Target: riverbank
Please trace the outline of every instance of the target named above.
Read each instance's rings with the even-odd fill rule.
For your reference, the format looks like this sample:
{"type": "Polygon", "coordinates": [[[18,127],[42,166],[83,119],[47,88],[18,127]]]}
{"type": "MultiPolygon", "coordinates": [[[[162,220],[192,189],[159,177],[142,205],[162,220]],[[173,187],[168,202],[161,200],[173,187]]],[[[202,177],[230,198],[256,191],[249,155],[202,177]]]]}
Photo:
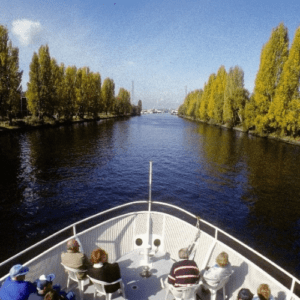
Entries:
{"type": "Polygon", "coordinates": [[[65,119],[53,119],[46,117],[39,121],[37,118],[28,117],[21,119],[13,119],[13,125],[11,126],[9,125],[9,121],[0,121],[0,134],[17,131],[27,131],[42,128],[51,128],[70,125],[79,123],[92,122],[108,119],[123,117],[130,117],[133,115],[123,115],[103,114],[99,114],[99,118],[92,118],[86,117],[82,119],[65,120],[65,119]]]}
{"type": "Polygon", "coordinates": [[[232,127],[227,125],[215,123],[207,122],[206,121],[195,118],[194,118],[181,115],[178,116],[195,122],[199,122],[204,123],[210,125],[222,127],[228,129],[230,129],[243,132],[253,136],[275,140],[277,141],[286,143],[300,146],[300,136],[295,137],[285,136],[279,136],[279,135],[275,133],[267,134],[260,134],[252,130],[247,130],[242,126],[238,126],[232,127]]]}

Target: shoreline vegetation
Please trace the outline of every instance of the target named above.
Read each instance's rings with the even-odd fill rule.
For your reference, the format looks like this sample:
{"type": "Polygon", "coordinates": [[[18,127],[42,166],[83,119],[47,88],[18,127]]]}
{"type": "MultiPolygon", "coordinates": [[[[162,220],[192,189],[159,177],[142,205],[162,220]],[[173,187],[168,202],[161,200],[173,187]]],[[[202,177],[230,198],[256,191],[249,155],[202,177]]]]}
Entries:
{"type": "Polygon", "coordinates": [[[178,108],[178,115],[186,118],[224,127],[242,131],[252,135],[276,140],[300,146],[300,26],[296,29],[292,43],[289,42],[288,29],[281,23],[273,29],[270,38],[263,46],[261,52],[259,68],[256,75],[253,91],[251,94],[244,86],[244,72],[240,66],[232,67],[227,71],[223,65],[218,69],[217,73],[212,73],[209,77],[203,88],[197,89],[187,94],[182,105],[178,108]]]}
{"type": "Polygon", "coordinates": [[[226,124],[222,124],[218,123],[208,122],[204,120],[199,119],[188,116],[182,115],[178,115],[179,117],[190,120],[194,122],[204,123],[209,125],[216,126],[217,126],[231,130],[239,131],[253,136],[275,140],[277,141],[300,146],[300,136],[294,136],[296,137],[288,136],[280,136],[280,134],[272,133],[268,134],[264,133],[264,134],[259,133],[254,130],[249,130],[245,129],[245,127],[241,125],[238,125],[233,127],[226,124]]]}
{"type": "Polygon", "coordinates": [[[58,64],[55,58],[51,57],[49,48],[47,44],[40,46],[38,52],[34,52],[32,58],[29,68],[29,82],[27,82],[27,90],[25,93],[21,86],[23,71],[19,70],[19,49],[13,46],[9,39],[8,30],[5,26],[0,25],[0,131],[24,130],[48,126],[57,126],[81,122],[93,121],[106,118],[140,115],[142,110],[142,101],[138,100],[137,105],[132,103],[130,92],[121,86],[117,95],[115,95],[115,81],[107,76],[103,81],[99,72],[92,72],[88,66],[77,68],[75,65],[71,66],[66,66],[62,63],[58,64]]]}
{"type": "Polygon", "coordinates": [[[80,123],[91,122],[97,122],[103,120],[128,117],[139,116],[139,115],[130,114],[118,115],[109,113],[107,114],[104,113],[95,118],[87,116],[83,118],[75,117],[71,120],[67,120],[62,118],[58,119],[54,118],[45,117],[41,120],[37,117],[28,116],[24,118],[17,118],[12,120],[12,126],[8,120],[4,121],[0,121],[0,135],[5,133],[9,133],[19,131],[28,131],[36,129],[45,128],[53,128],[63,126],[67,126],[80,123]]]}

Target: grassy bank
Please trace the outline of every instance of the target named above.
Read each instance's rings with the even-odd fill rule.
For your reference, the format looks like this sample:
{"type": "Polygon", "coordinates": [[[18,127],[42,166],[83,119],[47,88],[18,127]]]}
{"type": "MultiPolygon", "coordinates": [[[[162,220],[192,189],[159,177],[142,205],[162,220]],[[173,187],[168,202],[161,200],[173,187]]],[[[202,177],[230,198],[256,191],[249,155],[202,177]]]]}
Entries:
{"type": "Polygon", "coordinates": [[[252,130],[246,130],[243,126],[239,126],[233,127],[227,125],[208,122],[207,122],[203,120],[186,116],[180,115],[180,117],[191,120],[192,121],[204,123],[211,125],[218,126],[239,131],[250,134],[251,135],[263,138],[266,138],[278,141],[300,146],[300,136],[293,137],[289,136],[281,136],[275,133],[267,134],[260,134],[252,130]]]}
{"type": "Polygon", "coordinates": [[[9,120],[4,120],[0,121],[0,134],[3,133],[17,131],[23,131],[35,129],[43,127],[56,127],[74,124],[78,123],[98,121],[100,120],[107,119],[122,117],[129,117],[132,115],[121,115],[107,114],[103,113],[98,115],[98,118],[87,117],[81,118],[75,117],[71,120],[67,120],[62,118],[58,119],[46,117],[40,120],[36,117],[29,116],[21,119],[13,119],[12,124],[13,125],[9,125],[9,120]]]}

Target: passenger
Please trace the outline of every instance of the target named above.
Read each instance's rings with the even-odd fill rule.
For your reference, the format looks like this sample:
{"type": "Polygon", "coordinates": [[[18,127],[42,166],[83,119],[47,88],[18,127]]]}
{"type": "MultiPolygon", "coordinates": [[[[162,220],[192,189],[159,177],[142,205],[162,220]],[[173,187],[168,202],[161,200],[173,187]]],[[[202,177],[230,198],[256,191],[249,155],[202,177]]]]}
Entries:
{"type": "MultiPolygon", "coordinates": [[[[108,255],[103,249],[99,248],[94,250],[93,251],[91,255],[91,262],[94,264],[88,270],[88,275],[92,278],[97,280],[104,281],[110,283],[115,281],[121,278],[121,274],[120,269],[118,263],[115,263],[111,264],[107,262],[108,260],[108,255]]],[[[115,283],[117,284],[105,286],[105,291],[108,293],[113,293],[119,289],[120,289],[120,283],[115,283]]]]}
{"type": "Polygon", "coordinates": [[[32,293],[29,297],[28,300],[40,300],[44,299],[44,297],[51,289],[52,291],[52,285],[54,278],[55,280],[55,276],[54,274],[50,274],[46,276],[45,275],[41,275],[37,281],[36,280],[37,291],[36,293],[32,293]]]}
{"type": "Polygon", "coordinates": [[[242,288],[238,293],[237,300],[252,300],[253,296],[253,295],[249,289],[242,288]]]}
{"type": "Polygon", "coordinates": [[[191,260],[189,260],[189,253],[187,248],[182,248],[184,249],[180,249],[178,254],[180,259],[180,260],[174,263],[169,274],[164,283],[163,282],[161,278],[161,282],[162,288],[169,285],[170,284],[176,287],[183,287],[188,286],[188,285],[197,283],[200,277],[200,273],[197,265],[195,261],[191,260]]]}
{"type": "Polygon", "coordinates": [[[274,298],[271,294],[271,291],[268,285],[266,284],[260,284],[257,290],[257,294],[255,296],[254,294],[253,300],[274,300],[274,298]]]}
{"type": "Polygon", "coordinates": [[[203,281],[212,287],[216,287],[223,278],[226,277],[232,273],[232,268],[230,263],[228,260],[228,254],[224,252],[221,252],[216,258],[216,264],[213,266],[205,270],[203,274],[203,281]]]}
{"type": "Polygon", "coordinates": [[[60,296],[56,291],[52,290],[50,291],[45,295],[44,300],[61,300],[60,297],[60,296]]]}
{"type": "Polygon", "coordinates": [[[46,294],[51,291],[57,293],[58,296],[60,300],[75,300],[75,294],[72,292],[67,293],[63,291],[61,291],[61,287],[57,284],[53,286],[52,285],[55,278],[55,274],[50,274],[46,276],[45,275],[41,275],[38,280],[35,281],[37,288],[37,292],[33,293],[29,296],[28,300],[42,300],[44,299],[46,294]]]}
{"type": "Polygon", "coordinates": [[[3,284],[0,290],[0,299],[5,300],[24,300],[28,299],[29,295],[36,292],[36,288],[33,283],[26,281],[25,282],[25,277],[28,272],[29,272],[29,268],[28,267],[24,267],[20,264],[18,264],[13,266],[10,270],[10,274],[3,284]]]}
{"type": "MultiPolygon", "coordinates": [[[[80,247],[78,243],[75,239],[72,239],[67,242],[67,251],[66,253],[62,253],[61,257],[62,263],[68,267],[81,270],[85,270],[89,267],[89,263],[87,258],[83,253],[79,252],[79,247],[80,247]]],[[[79,279],[84,279],[86,276],[86,272],[79,272],[81,273],[77,273],[78,280],[79,279]]]]}

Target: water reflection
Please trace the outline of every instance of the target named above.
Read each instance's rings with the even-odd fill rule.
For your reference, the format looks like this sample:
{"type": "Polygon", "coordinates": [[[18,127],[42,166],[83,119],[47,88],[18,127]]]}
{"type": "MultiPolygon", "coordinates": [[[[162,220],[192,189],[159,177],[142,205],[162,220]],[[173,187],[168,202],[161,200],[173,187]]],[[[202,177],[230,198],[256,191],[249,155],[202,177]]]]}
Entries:
{"type": "Polygon", "coordinates": [[[164,114],[80,124],[52,129],[51,128],[0,137],[0,149],[1,177],[0,188],[1,196],[0,209],[3,216],[0,227],[0,240],[6,240],[8,247],[0,247],[0,260],[6,258],[67,225],[102,210],[133,200],[148,199],[148,176],[149,160],[153,161],[152,199],[172,203],[180,206],[196,214],[229,232],[273,260],[293,274],[300,278],[300,227],[299,185],[300,171],[296,164],[300,158],[300,148],[290,145],[248,136],[247,134],[204,124],[191,122],[174,116],[164,114]],[[8,234],[7,227],[12,229],[8,234]]]}

